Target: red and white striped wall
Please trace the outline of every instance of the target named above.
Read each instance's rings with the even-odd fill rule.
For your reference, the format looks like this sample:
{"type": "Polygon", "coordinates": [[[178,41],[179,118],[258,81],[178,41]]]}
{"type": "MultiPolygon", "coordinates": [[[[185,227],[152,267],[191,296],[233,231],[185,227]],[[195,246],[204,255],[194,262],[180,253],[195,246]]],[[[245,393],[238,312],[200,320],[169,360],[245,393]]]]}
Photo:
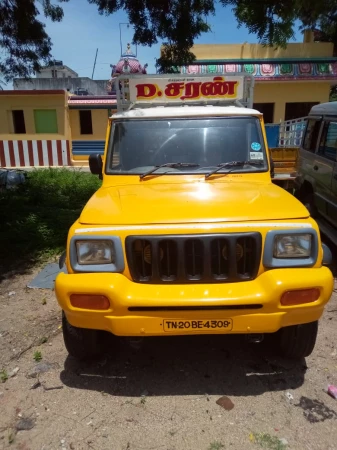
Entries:
{"type": "Polygon", "coordinates": [[[32,167],[67,166],[71,165],[70,150],[70,145],[68,140],[0,140],[0,167],[10,168],[15,167],[32,167]]]}

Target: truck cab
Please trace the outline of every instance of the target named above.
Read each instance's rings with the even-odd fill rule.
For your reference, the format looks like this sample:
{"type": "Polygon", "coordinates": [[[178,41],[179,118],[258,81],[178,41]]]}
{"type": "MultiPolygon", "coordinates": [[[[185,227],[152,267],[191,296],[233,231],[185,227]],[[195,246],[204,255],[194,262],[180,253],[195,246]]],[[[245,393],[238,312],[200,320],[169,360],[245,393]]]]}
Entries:
{"type": "Polygon", "coordinates": [[[137,337],[209,334],[241,334],[274,338],[275,352],[291,358],[303,358],[311,353],[315,344],[319,319],[333,291],[333,277],[326,265],[329,261],[329,249],[321,243],[318,226],[304,205],[289,193],[272,183],[270,163],[262,114],[251,108],[253,79],[239,74],[230,77],[216,76],[120,76],[117,82],[119,111],[109,120],[104,158],[94,154],[89,159],[91,171],[102,178],[102,187],[92,196],[68,234],[66,264],[68,273],[59,273],[55,285],[56,296],[63,313],[63,331],[65,344],[72,357],[83,358],[97,356],[102,348],[103,331],[119,336],[137,337]]]}
{"type": "Polygon", "coordinates": [[[298,198],[306,205],[312,215],[318,222],[322,231],[337,245],[337,102],[331,102],[314,106],[311,110],[306,120],[306,127],[300,150],[300,155],[297,169],[298,175],[296,181],[298,198]]]}

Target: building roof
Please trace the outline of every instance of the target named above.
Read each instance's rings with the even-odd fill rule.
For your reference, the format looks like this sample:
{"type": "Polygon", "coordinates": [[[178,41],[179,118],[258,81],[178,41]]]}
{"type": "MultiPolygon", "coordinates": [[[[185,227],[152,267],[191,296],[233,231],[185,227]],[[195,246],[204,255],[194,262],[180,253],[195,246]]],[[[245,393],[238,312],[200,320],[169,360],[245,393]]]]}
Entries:
{"type": "Polygon", "coordinates": [[[233,106],[214,106],[210,105],[204,106],[193,106],[185,105],[183,106],[177,106],[141,108],[137,108],[113,115],[114,119],[124,118],[128,119],[157,118],[193,117],[216,116],[261,116],[262,114],[257,110],[233,106]]]}
{"type": "Polygon", "coordinates": [[[98,96],[81,96],[71,95],[68,99],[68,105],[70,109],[116,109],[117,103],[116,96],[112,95],[98,96]]]}
{"type": "Polygon", "coordinates": [[[61,64],[50,64],[52,65],[42,67],[39,71],[40,73],[44,71],[57,70],[61,70],[65,69],[74,74],[78,77],[78,73],[69,67],[70,66],[64,65],[63,63],[61,64]]]}
{"type": "Polygon", "coordinates": [[[2,90],[4,91],[0,91],[0,95],[27,95],[25,96],[32,95],[64,95],[69,93],[65,90],[2,90]]]}
{"type": "Polygon", "coordinates": [[[333,102],[322,103],[312,107],[310,112],[309,115],[332,115],[337,116],[337,101],[333,102]]]}
{"type": "Polygon", "coordinates": [[[229,76],[236,72],[243,75],[248,74],[252,75],[256,81],[260,82],[277,81],[302,81],[329,82],[332,84],[337,84],[337,60],[333,63],[329,63],[325,60],[320,62],[313,62],[309,60],[301,63],[276,63],[273,61],[269,63],[267,59],[262,63],[256,63],[256,59],[254,63],[244,63],[243,59],[237,64],[234,59],[227,63],[217,64],[213,63],[203,64],[196,60],[192,65],[180,67],[181,73],[197,76],[199,74],[221,74],[229,76]]]}
{"type": "Polygon", "coordinates": [[[333,63],[337,62],[337,57],[305,57],[307,58],[299,57],[270,58],[263,58],[232,58],[210,59],[196,59],[193,63],[193,65],[216,64],[281,64],[312,63],[333,63]]]}

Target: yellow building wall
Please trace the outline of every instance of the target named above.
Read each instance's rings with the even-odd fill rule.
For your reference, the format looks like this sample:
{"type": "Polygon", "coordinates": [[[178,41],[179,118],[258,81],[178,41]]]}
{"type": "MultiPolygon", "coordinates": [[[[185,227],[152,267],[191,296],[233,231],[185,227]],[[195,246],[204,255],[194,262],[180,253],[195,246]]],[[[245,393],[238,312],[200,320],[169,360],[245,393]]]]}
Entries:
{"type": "Polygon", "coordinates": [[[80,121],[79,110],[75,110],[71,109],[69,112],[71,132],[72,136],[72,140],[88,140],[86,141],[95,140],[105,140],[106,135],[106,131],[108,123],[108,110],[102,109],[91,110],[92,118],[92,122],[93,134],[80,134],[80,121]]]}
{"type": "Polygon", "coordinates": [[[315,58],[333,57],[333,43],[296,43],[288,44],[285,49],[279,48],[268,47],[258,44],[197,44],[192,47],[191,51],[195,55],[197,60],[228,59],[262,59],[266,58],[270,59],[277,58],[315,58]]]}
{"type": "Polygon", "coordinates": [[[34,95],[16,94],[0,95],[0,136],[2,140],[28,140],[65,139],[70,139],[70,131],[67,110],[67,94],[50,94],[46,93],[41,95],[33,94],[34,95]],[[35,133],[34,112],[37,109],[52,109],[57,111],[58,133],[52,134],[35,133]],[[24,110],[26,134],[15,134],[13,128],[12,115],[11,110],[24,110]]]}
{"type": "Polygon", "coordinates": [[[277,123],[285,119],[285,111],[286,103],[309,102],[316,102],[321,103],[329,101],[330,87],[330,82],[307,82],[303,81],[299,82],[273,82],[263,81],[265,82],[255,83],[254,94],[254,103],[275,103],[274,110],[274,118],[273,122],[277,123]]]}

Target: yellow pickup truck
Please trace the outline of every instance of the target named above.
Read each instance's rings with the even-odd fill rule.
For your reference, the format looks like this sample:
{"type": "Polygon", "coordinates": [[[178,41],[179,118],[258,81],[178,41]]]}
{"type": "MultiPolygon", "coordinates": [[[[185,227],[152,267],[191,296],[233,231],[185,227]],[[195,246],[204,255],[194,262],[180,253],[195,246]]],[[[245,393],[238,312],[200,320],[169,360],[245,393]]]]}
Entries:
{"type": "Polygon", "coordinates": [[[306,118],[297,118],[299,119],[285,121],[278,124],[266,124],[265,126],[269,151],[269,156],[273,164],[272,182],[275,184],[282,187],[292,193],[294,193],[299,159],[299,152],[306,126],[306,118]]]}
{"type": "Polygon", "coordinates": [[[95,357],[100,353],[107,331],[117,336],[136,337],[213,334],[244,334],[255,340],[274,337],[275,352],[291,358],[304,358],[314,349],[320,316],[333,291],[333,276],[326,266],[331,258],[330,250],[321,242],[318,226],[301,202],[272,182],[262,113],[250,108],[252,101],[252,77],[235,74],[231,76],[121,76],[118,80],[118,112],[109,120],[104,158],[95,154],[89,157],[91,171],[103,179],[102,187],[89,200],[78,219],[69,230],[66,259],[67,272],[58,274],[55,285],[56,296],[63,313],[63,336],[68,353],[77,358],[95,357]]]}
{"type": "Polygon", "coordinates": [[[274,171],[272,175],[272,181],[277,185],[291,192],[294,190],[297,173],[297,163],[299,151],[299,148],[295,147],[287,148],[273,148],[269,147],[269,156],[273,163],[274,167],[274,171]]]}

